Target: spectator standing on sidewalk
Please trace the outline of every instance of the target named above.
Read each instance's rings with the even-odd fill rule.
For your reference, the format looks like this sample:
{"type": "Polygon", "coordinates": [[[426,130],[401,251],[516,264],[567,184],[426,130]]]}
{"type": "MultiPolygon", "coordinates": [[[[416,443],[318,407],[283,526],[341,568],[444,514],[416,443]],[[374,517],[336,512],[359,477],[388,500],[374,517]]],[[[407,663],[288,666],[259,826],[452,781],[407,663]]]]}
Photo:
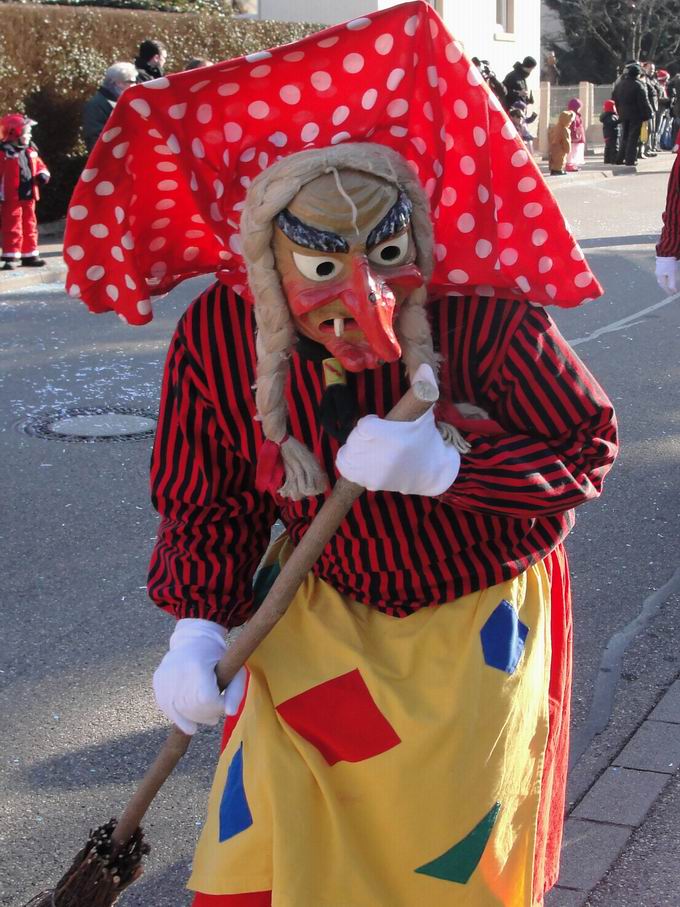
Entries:
{"type": "Polygon", "coordinates": [[[581,169],[585,161],[585,153],[586,135],[582,115],[581,116],[582,102],[577,98],[573,98],[568,102],[567,109],[574,113],[574,117],[570,125],[570,132],[571,146],[567,157],[566,172],[576,172],[581,169]]]}
{"type": "Polygon", "coordinates": [[[94,146],[122,92],[132,85],[137,84],[137,70],[133,64],[125,62],[117,62],[106,70],[102,84],[97,91],[86,103],[83,110],[83,126],[84,140],[89,154],[94,146]]]}
{"type": "Polygon", "coordinates": [[[575,113],[571,110],[564,110],[559,114],[558,122],[549,129],[549,169],[550,175],[564,175],[566,171],[566,164],[571,147],[570,129],[575,113]]]}
{"type": "Polygon", "coordinates": [[[648,97],[646,88],[640,79],[641,69],[637,63],[630,63],[625,68],[621,78],[616,82],[613,92],[613,99],[618,110],[622,128],[621,139],[621,146],[616,163],[634,166],[636,162],[638,145],[642,123],[651,118],[653,113],[648,97]]]}
{"type": "Polygon", "coordinates": [[[555,86],[559,84],[560,72],[557,63],[555,52],[549,52],[546,56],[541,76],[542,81],[548,82],[551,86],[555,86]]]}
{"type": "Polygon", "coordinates": [[[528,86],[527,79],[531,75],[537,64],[535,59],[530,56],[526,56],[522,62],[516,62],[511,70],[502,81],[507,91],[505,102],[506,109],[508,110],[513,106],[516,101],[520,100],[524,102],[528,105],[534,105],[534,100],[533,95],[528,86]]]}
{"type": "Polygon", "coordinates": [[[38,234],[36,214],[36,202],[40,196],[40,186],[46,185],[50,178],[50,174],[31,138],[31,131],[36,122],[19,113],[5,115],[0,122],[0,185],[3,270],[11,270],[20,264],[25,267],[41,267],[46,263],[38,254],[38,234]]]}
{"type": "Polygon", "coordinates": [[[164,44],[158,40],[146,39],[139,46],[138,55],[135,61],[139,82],[146,82],[163,76],[165,63],[167,59],[167,50],[164,44]]]}
{"type": "Polygon", "coordinates": [[[656,77],[656,68],[654,63],[648,62],[642,63],[642,78],[646,88],[648,98],[652,112],[652,117],[647,121],[646,140],[642,142],[642,147],[640,153],[640,157],[651,157],[656,156],[657,146],[656,129],[659,107],[659,96],[658,81],[656,77]]]}
{"type": "Polygon", "coordinates": [[[600,116],[600,120],[603,130],[603,137],[605,145],[604,156],[604,163],[615,164],[619,151],[619,119],[614,101],[610,99],[603,102],[603,111],[600,116]]]}

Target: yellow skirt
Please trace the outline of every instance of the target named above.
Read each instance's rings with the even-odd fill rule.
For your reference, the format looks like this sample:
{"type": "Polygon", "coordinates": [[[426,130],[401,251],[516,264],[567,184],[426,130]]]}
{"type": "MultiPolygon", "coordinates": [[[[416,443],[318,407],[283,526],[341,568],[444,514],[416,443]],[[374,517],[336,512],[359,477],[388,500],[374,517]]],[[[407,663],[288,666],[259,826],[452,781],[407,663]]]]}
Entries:
{"type": "Polygon", "coordinates": [[[542,767],[548,728],[547,698],[550,657],[549,583],[543,564],[538,564],[517,578],[442,606],[422,609],[405,618],[393,618],[339,595],[332,587],[309,574],[286,614],[249,661],[250,678],[244,708],[219,762],[209,802],[208,817],[197,849],[189,888],[206,894],[221,895],[272,890],[272,907],[527,907],[542,900],[532,894],[533,859],[542,767]]]}

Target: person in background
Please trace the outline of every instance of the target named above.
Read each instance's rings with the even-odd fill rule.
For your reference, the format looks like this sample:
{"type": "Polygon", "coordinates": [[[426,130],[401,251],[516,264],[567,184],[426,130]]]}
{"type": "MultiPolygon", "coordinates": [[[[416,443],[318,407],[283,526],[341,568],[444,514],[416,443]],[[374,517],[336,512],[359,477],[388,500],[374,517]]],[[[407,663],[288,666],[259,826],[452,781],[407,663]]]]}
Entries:
{"type": "Polygon", "coordinates": [[[537,65],[536,60],[530,56],[526,56],[522,62],[516,62],[511,70],[502,81],[506,89],[505,109],[508,110],[519,100],[523,101],[528,105],[534,104],[534,98],[528,87],[527,80],[537,65]]]}
{"type": "Polygon", "coordinates": [[[571,147],[571,140],[570,129],[574,116],[573,110],[564,110],[559,114],[558,122],[549,128],[549,169],[550,175],[566,175],[566,163],[571,147]]]}
{"type": "Polygon", "coordinates": [[[568,103],[567,108],[575,114],[570,126],[570,131],[571,145],[568,156],[566,166],[566,172],[576,172],[581,169],[585,161],[585,154],[586,134],[583,119],[581,114],[582,106],[582,102],[577,98],[572,98],[568,103]]]}
{"type": "Polygon", "coordinates": [[[652,110],[652,115],[646,122],[647,126],[646,133],[646,140],[642,142],[642,146],[640,150],[640,157],[652,157],[656,156],[657,146],[656,129],[659,107],[659,99],[658,80],[656,76],[656,68],[654,63],[648,62],[642,63],[642,78],[646,88],[649,103],[652,110]]]}
{"type": "Polygon", "coordinates": [[[542,81],[548,82],[551,85],[555,86],[559,84],[559,78],[560,74],[555,53],[551,51],[546,56],[541,76],[542,81]]]}
{"type": "Polygon", "coordinates": [[[481,60],[476,57],[472,57],[472,62],[479,70],[484,80],[490,89],[496,96],[503,106],[506,107],[506,101],[507,91],[504,85],[499,80],[487,60],[481,60]]]}
{"type": "Polygon", "coordinates": [[[646,88],[641,81],[641,66],[636,62],[631,62],[624,69],[622,76],[616,83],[613,90],[612,96],[619,114],[621,125],[621,143],[616,163],[634,167],[636,162],[637,150],[642,123],[654,116],[649,102],[646,88]]]}
{"type": "Polygon", "coordinates": [[[116,62],[105,71],[103,82],[96,92],[84,105],[82,123],[85,144],[89,154],[94,146],[121,94],[129,87],[137,83],[137,70],[133,64],[126,62],[116,62]]]}
{"type": "Polygon", "coordinates": [[[144,82],[159,78],[163,75],[165,63],[167,59],[167,50],[164,44],[159,41],[150,39],[145,39],[139,46],[138,56],[135,60],[135,66],[137,69],[137,82],[144,82]]]}
{"type": "MultiPolygon", "coordinates": [[[[522,102],[518,101],[511,109],[508,114],[529,152],[533,157],[533,145],[534,137],[527,128],[527,119],[525,115],[526,105],[522,102]]],[[[535,114],[532,116],[535,118],[535,114]]]]}
{"type": "Polygon", "coordinates": [[[213,61],[211,61],[205,58],[200,58],[196,57],[188,60],[184,67],[184,71],[186,71],[198,68],[202,68],[207,67],[213,65],[213,61]]]}
{"type": "Polygon", "coordinates": [[[603,111],[600,116],[600,121],[602,124],[605,147],[604,154],[604,163],[615,164],[619,151],[619,119],[614,100],[604,100],[603,107],[603,111]]]}
{"type": "Polygon", "coordinates": [[[38,234],[36,214],[36,203],[40,196],[39,188],[49,182],[50,174],[31,138],[32,128],[37,123],[20,113],[5,115],[0,122],[0,187],[3,270],[12,270],[20,264],[25,267],[41,267],[47,263],[40,257],[38,250],[38,234]]]}

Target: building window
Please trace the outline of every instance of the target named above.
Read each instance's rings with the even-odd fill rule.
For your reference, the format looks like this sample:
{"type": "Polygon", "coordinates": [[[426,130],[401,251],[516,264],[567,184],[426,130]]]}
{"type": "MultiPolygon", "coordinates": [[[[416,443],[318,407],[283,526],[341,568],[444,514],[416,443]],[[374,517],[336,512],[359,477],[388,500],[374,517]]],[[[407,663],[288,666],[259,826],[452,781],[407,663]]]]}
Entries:
{"type": "Polygon", "coordinates": [[[496,0],[496,28],[498,32],[511,34],[514,33],[514,0],[496,0]]]}

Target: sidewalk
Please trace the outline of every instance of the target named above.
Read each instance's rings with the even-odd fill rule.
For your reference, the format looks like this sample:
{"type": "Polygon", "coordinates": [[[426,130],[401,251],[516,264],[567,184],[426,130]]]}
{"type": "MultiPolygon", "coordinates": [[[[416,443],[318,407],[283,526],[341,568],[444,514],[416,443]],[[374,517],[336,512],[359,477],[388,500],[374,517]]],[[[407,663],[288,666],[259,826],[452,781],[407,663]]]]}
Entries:
{"type": "Polygon", "coordinates": [[[29,287],[55,283],[64,283],[66,276],[66,267],[64,263],[62,253],[64,220],[39,226],[39,249],[41,257],[45,259],[47,263],[43,268],[20,268],[10,271],[0,270],[0,295],[29,287]]]}

